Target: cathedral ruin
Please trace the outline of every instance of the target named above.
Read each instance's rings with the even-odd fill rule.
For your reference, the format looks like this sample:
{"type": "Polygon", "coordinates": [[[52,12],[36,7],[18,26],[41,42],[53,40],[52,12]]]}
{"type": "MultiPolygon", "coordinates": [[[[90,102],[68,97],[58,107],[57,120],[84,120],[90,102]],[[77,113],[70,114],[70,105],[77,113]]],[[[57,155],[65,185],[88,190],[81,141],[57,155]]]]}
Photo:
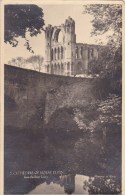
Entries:
{"type": "Polygon", "coordinates": [[[59,26],[56,26],[48,25],[45,30],[45,38],[46,42],[45,49],[45,69],[46,73],[53,74],[68,76],[72,76],[78,74],[87,74],[88,72],[88,63],[94,59],[98,59],[99,51],[99,46],[95,45],[91,45],[82,43],[76,43],[75,25],[75,21],[70,17],[67,17],[69,18],[65,20],[65,23],[59,26]]]}

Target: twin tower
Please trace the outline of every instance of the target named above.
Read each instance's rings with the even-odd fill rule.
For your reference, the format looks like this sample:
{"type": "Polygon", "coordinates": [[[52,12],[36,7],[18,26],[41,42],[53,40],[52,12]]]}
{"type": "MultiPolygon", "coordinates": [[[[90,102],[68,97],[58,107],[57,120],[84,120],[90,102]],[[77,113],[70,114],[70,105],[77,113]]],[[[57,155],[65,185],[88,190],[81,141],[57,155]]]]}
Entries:
{"type": "Polygon", "coordinates": [[[64,21],[66,22],[60,26],[56,26],[48,25],[45,30],[45,41],[46,39],[45,48],[45,69],[46,73],[61,75],[68,76],[74,76],[72,75],[87,73],[88,71],[88,63],[95,58],[98,58],[98,47],[94,45],[90,45],[81,43],[76,43],[75,25],[75,21],[70,17],[64,21]]]}

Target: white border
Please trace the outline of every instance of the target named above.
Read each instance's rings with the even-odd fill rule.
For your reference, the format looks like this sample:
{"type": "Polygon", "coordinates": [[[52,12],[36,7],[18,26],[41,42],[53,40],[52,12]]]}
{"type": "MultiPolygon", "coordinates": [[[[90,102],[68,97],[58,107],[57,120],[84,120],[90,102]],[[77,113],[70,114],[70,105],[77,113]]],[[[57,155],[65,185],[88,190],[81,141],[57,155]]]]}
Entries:
{"type": "Polygon", "coordinates": [[[1,178],[0,185],[0,193],[1,195],[3,194],[4,174],[3,175],[4,167],[4,157],[3,159],[4,151],[4,59],[4,53],[5,51],[3,50],[4,38],[4,5],[7,4],[42,4],[46,5],[61,4],[105,4],[122,4],[123,10],[123,16],[122,20],[123,24],[122,31],[122,42],[123,44],[122,49],[123,47],[122,54],[123,58],[122,63],[122,69],[123,67],[122,73],[122,194],[124,195],[125,193],[125,176],[123,173],[125,173],[125,163],[124,165],[125,159],[125,154],[124,156],[125,150],[125,145],[124,141],[125,135],[125,102],[124,98],[125,88],[124,82],[125,83],[125,37],[125,1],[120,1],[114,0],[110,1],[100,0],[93,1],[93,0],[68,0],[22,0],[4,0],[0,2],[0,19],[1,17],[0,24],[0,41],[1,45],[0,50],[0,63],[1,61],[0,68],[0,103],[1,101],[0,108],[0,174],[1,178]]]}

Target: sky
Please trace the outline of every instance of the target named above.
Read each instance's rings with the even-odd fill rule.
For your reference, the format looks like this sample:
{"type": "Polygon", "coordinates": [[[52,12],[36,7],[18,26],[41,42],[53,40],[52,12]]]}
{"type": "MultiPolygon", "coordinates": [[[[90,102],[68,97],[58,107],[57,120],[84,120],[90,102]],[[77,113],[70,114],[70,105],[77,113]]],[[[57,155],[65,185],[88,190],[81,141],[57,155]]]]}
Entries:
{"type": "MultiPolygon", "coordinates": [[[[74,4],[69,5],[65,4],[67,5],[52,5],[48,4],[50,5],[37,5],[42,8],[44,13],[45,26],[44,27],[50,24],[54,26],[59,25],[65,22],[65,18],[66,20],[69,16],[72,17],[75,21],[76,41],[78,44],[79,42],[84,43],[93,44],[97,44],[96,39],[98,38],[96,37],[91,37],[92,23],[91,25],[92,16],[91,16],[87,14],[83,14],[83,9],[84,11],[83,5],[78,4],[72,5],[74,4]]],[[[6,63],[13,58],[20,57],[27,58],[32,55],[26,48],[24,45],[24,40],[21,38],[19,38],[19,44],[17,47],[13,47],[9,44],[4,44],[4,62],[6,63]]],[[[36,37],[34,37],[30,38],[30,44],[35,52],[34,55],[40,55],[44,57],[45,55],[45,43],[44,32],[41,33],[43,34],[41,34],[36,37]]]]}

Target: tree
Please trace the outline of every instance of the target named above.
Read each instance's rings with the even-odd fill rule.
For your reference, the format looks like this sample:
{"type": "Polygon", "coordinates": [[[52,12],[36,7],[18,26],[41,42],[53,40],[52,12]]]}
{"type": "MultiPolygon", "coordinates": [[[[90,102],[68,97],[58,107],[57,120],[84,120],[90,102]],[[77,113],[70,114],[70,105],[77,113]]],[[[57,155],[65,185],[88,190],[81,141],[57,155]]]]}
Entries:
{"type": "Polygon", "coordinates": [[[88,190],[89,194],[120,194],[121,192],[121,185],[120,181],[118,177],[116,177],[109,175],[111,176],[99,177],[96,176],[92,178],[91,176],[89,179],[89,180],[84,182],[83,188],[84,190],[88,190]]]}
{"type": "Polygon", "coordinates": [[[34,70],[36,70],[40,72],[41,70],[41,68],[44,58],[39,55],[35,55],[30,57],[26,60],[26,63],[31,63],[33,66],[34,70]]]}
{"type": "Polygon", "coordinates": [[[92,35],[100,35],[110,31],[112,31],[112,35],[110,36],[108,36],[109,41],[109,45],[110,44],[116,48],[118,48],[121,46],[122,42],[122,6],[118,4],[96,4],[94,5],[85,5],[84,8],[85,8],[84,13],[86,13],[91,15],[95,18],[90,22],[92,22],[93,28],[92,35]]]}
{"type": "MultiPolygon", "coordinates": [[[[108,40],[107,47],[103,52],[101,57],[103,60],[103,64],[107,70],[109,69],[111,70],[107,72],[111,72],[113,78],[117,71],[117,70],[121,69],[122,59],[122,15],[122,5],[118,4],[97,4],[93,5],[85,5],[84,8],[84,12],[93,16],[93,20],[91,21],[93,28],[92,32],[91,33],[92,36],[102,35],[106,33],[107,33],[107,38],[108,40]],[[108,47],[108,53],[106,50],[108,47]],[[108,34],[110,33],[111,35],[108,34]],[[112,71],[111,69],[112,66],[112,71]],[[111,33],[112,31],[112,35],[111,33]],[[110,61],[109,59],[110,57],[110,61]]],[[[121,74],[119,74],[120,76],[121,78],[121,74]]]]}
{"type": "Polygon", "coordinates": [[[83,133],[77,141],[76,141],[74,149],[75,149],[75,157],[79,163],[81,167],[83,167],[88,175],[110,175],[108,174],[115,175],[120,175],[121,165],[121,97],[118,97],[120,96],[114,94],[110,94],[109,97],[108,96],[106,100],[99,100],[97,101],[93,104],[86,107],[85,109],[79,108],[76,109],[74,115],[74,119],[79,129],[83,130],[83,133]]]}
{"type": "Polygon", "coordinates": [[[28,31],[31,37],[36,36],[42,32],[44,24],[43,16],[43,12],[42,8],[41,8],[36,5],[5,5],[5,30],[4,39],[5,43],[9,43],[14,47],[18,46],[18,42],[17,38],[20,37],[24,38],[25,40],[25,45],[27,49],[31,52],[33,52],[32,48],[30,47],[29,40],[27,40],[26,35],[26,34],[28,31]]]}
{"type": "Polygon", "coordinates": [[[113,71],[112,71],[114,67],[113,64],[113,56],[111,51],[110,53],[110,49],[109,46],[101,46],[99,49],[99,54],[98,59],[94,59],[90,61],[89,60],[88,66],[90,75],[91,74],[100,74],[100,76],[104,77],[106,76],[110,76],[108,75],[113,73],[113,71]]]}
{"type": "Polygon", "coordinates": [[[21,57],[16,57],[18,58],[11,58],[13,59],[9,61],[8,64],[11,65],[16,66],[21,68],[25,66],[25,59],[21,57]]]}

